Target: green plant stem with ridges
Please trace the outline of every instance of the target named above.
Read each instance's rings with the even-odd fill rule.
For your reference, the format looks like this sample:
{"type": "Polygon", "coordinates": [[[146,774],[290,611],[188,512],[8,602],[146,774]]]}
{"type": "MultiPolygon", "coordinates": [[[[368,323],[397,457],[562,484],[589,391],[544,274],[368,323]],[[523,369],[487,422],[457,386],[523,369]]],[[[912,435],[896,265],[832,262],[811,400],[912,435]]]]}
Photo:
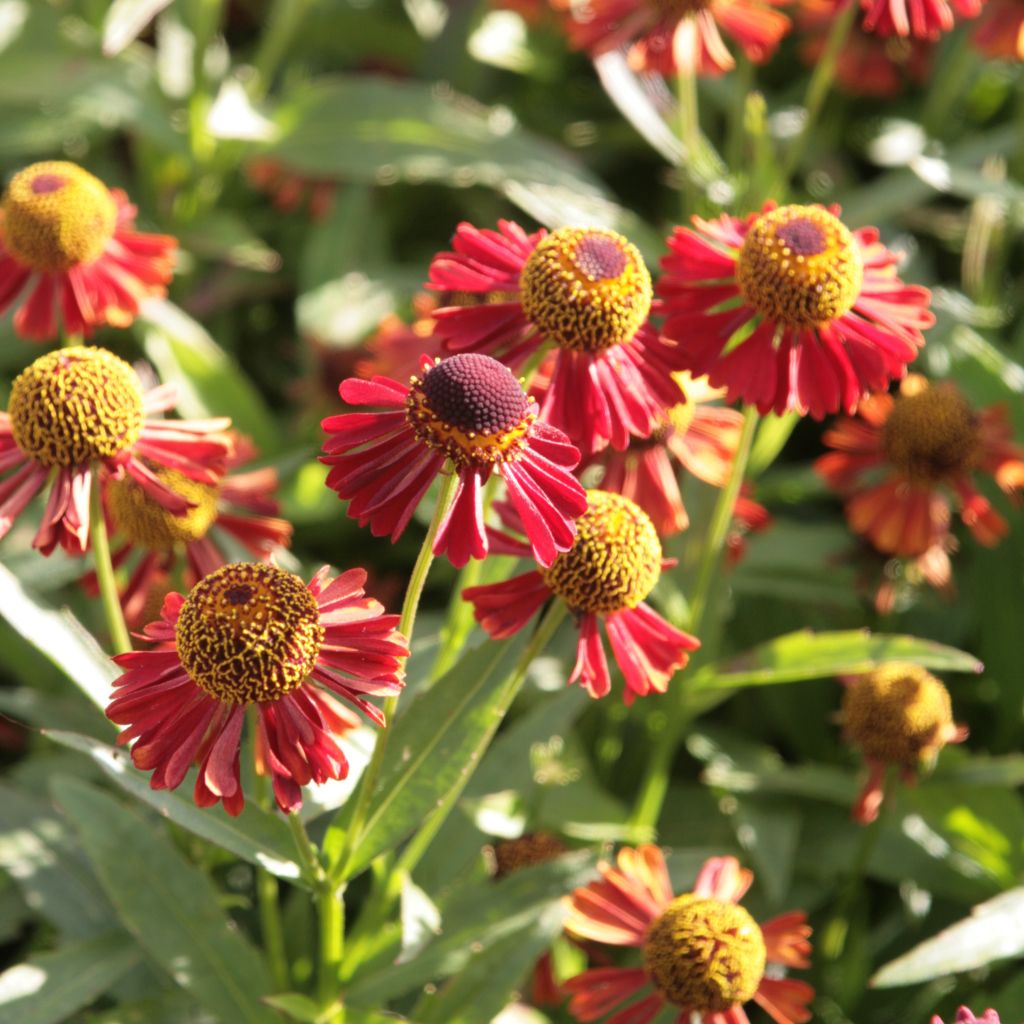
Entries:
{"type": "MultiPolygon", "coordinates": [[[[690,604],[689,630],[700,638],[700,631],[705,621],[713,582],[720,565],[736,502],[744,477],[758,418],[756,408],[749,407],[745,410],[743,425],[729,481],[719,494],[702,550],[695,587],[690,604]]],[[[653,829],[657,824],[668,789],[672,764],[676,750],[691,719],[682,704],[680,697],[676,697],[674,709],[655,737],[638,798],[631,819],[632,824],[642,829],[653,829]]],[[[676,687],[686,687],[684,679],[676,682],[676,687]]],[[[685,689],[676,689],[675,694],[685,693],[685,689]]]]}
{"type": "MultiPolygon", "coordinates": [[[[687,74],[680,71],[676,76],[676,82],[679,112],[679,136],[685,151],[684,159],[692,164],[698,160],[702,143],[700,130],[699,107],[697,88],[697,77],[693,74],[687,74]]],[[[696,213],[698,194],[692,178],[683,172],[683,191],[684,215],[696,213]]]]}
{"type": "MultiPolygon", "coordinates": [[[[319,1002],[325,1009],[333,1006],[339,1001],[341,967],[344,954],[344,902],[338,887],[328,882],[319,888],[317,894],[317,904],[319,927],[319,958],[317,976],[317,994],[319,1002]]],[[[321,1024],[344,1024],[345,1010],[339,1005],[320,1018],[321,1024]]]]}
{"type": "Polygon", "coordinates": [[[853,0],[848,0],[846,5],[833,20],[824,50],[816,65],[810,81],[804,101],[805,117],[799,134],[782,160],[783,182],[787,184],[799,166],[836,74],[839,55],[852,29],[861,5],[853,0]]]}
{"type": "Polygon", "coordinates": [[[92,553],[102,605],[112,645],[117,655],[132,652],[132,642],[125,622],[111,556],[111,552],[103,506],[100,471],[97,466],[93,471],[91,485],[90,533],[92,553]]]}
{"type": "MultiPolygon", "coordinates": [[[[282,992],[290,988],[290,970],[280,910],[280,899],[279,886],[276,877],[262,868],[258,868],[256,878],[257,898],[264,951],[270,967],[275,989],[282,992]]],[[[257,773],[255,781],[255,791],[257,802],[264,810],[272,810],[268,779],[257,773]]],[[[255,725],[254,705],[249,708],[250,725],[255,725]]],[[[256,734],[250,729],[251,736],[256,734]]]]}
{"type": "MultiPolygon", "coordinates": [[[[434,558],[433,547],[442,522],[454,495],[460,477],[451,466],[444,476],[433,516],[411,574],[402,607],[398,628],[411,648],[413,631],[418,607],[429,570],[434,558]]],[[[386,698],[384,705],[385,727],[379,731],[371,758],[360,782],[352,818],[335,870],[341,872],[360,835],[381,768],[389,736],[388,728],[393,718],[398,696],[386,698]]]]}

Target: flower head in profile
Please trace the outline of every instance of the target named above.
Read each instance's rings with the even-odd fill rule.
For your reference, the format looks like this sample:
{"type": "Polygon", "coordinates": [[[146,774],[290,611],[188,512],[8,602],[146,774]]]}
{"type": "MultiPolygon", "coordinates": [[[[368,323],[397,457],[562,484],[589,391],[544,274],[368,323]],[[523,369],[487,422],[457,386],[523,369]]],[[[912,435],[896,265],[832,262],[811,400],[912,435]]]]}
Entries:
{"type": "Polygon", "coordinates": [[[568,1010],[578,1022],[594,1022],[608,1016],[606,1024],[649,1024],[667,1008],[677,1013],[676,1024],[688,1024],[696,1014],[706,1024],[749,1024],[743,1005],[753,1000],[778,1024],[802,1024],[812,1019],[809,1005],[815,991],[806,983],[780,976],[779,968],[809,968],[810,930],[803,912],[789,912],[759,924],[739,902],[752,884],[753,874],[732,857],[714,857],[705,862],[691,891],[675,896],[663,855],[655,845],[620,849],[616,865],[599,864],[602,880],[577,889],[568,901],[565,929],[572,937],[641,950],[642,967],[596,967],[568,980],[564,987],[573,994],[568,1010]]]}
{"type": "Polygon", "coordinates": [[[957,17],[968,18],[977,17],[986,0],[860,0],[864,15],[862,26],[866,32],[873,32],[883,36],[897,35],[903,37],[912,36],[916,38],[934,41],[955,27],[957,17]]]}
{"type": "Polygon", "coordinates": [[[867,674],[842,680],[845,686],[839,718],[845,741],[861,750],[869,771],[867,780],[853,808],[853,819],[867,824],[877,818],[884,796],[884,781],[889,765],[900,768],[905,783],[914,783],[920,764],[930,766],[944,745],[962,742],[967,736],[967,728],[953,722],[950,694],[942,682],[921,667],[910,663],[893,662],[884,664],[867,674]]]}
{"type": "Polygon", "coordinates": [[[686,529],[689,521],[678,482],[678,471],[672,460],[699,479],[716,487],[722,487],[728,482],[742,427],[742,415],[734,410],[708,404],[720,395],[701,381],[679,374],[680,402],[665,412],[659,426],[648,439],[635,439],[626,451],[606,450],[597,458],[605,470],[600,486],[604,490],[624,495],[642,508],[651,519],[660,536],[668,536],[686,529]]]}
{"type": "Polygon", "coordinates": [[[172,408],[177,398],[174,387],[162,386],[144,392],[133,367],[103,348],[77,347],[57,350],[40,357],[18,375],[12,385],[7,411],[0,414],[0,538],[5,535],[32,499],[47,487],[49,492],[42,521],[33,543],[43,554],[50,554],[58,544],[70,554],[82,554],[88,546],[93,466],[102,466],[113,480],[129,475],[151,499],[172,514],[184,515],[193,504],[162,480],[157,471],[173,471],[196,483],[215,486],[233,449],[227,418],[194,422],[149,418],[172,408]]]}
{"type": "MultiPolygon", "coordinates": [[[[114,548],[114,567],[131,566],[130,578],[120,597],[128,622],[137,622],[149,606],[150,596],[164,587],[176,564],[183,560],[187,568],[185,580],[189,586],[231,560],[224,542],[225,535],[234,539],[256,559],[266,560],[291,541],[292,525],[277,516],[279,506],[273,495],[277,487],[277,472],[271,467],[243,470],[242,466],[256,456],[255,450],[247,439],[233,433],[235,451],[226,466],[226,475],[213,484],[196,481],[178,471],[154,465],[149,467],[160,482],[190,503],[184,514],[173,514],[129,475],[104,482],[105,510],[114,548]]],[[[85,578],[86,588],[95,593],[95,574],[85,578]]]]}
{"type": "MultiPolygon", "coordinates": [[[[650,518],[635,504],[623,496],[593,489],[587,492],[589,508],[577,522],[577,537],[572,549],[558,556],[551,565],[499,583],[465,589],[462,598],[473,603],[475,618],[490,636],[503,639],[521,630],[552,595],[562,599],[574,615],[579,632],[578,655],[569,683],[579,680],[593,698],[605,697],[611,690],[611,680],[599,624],[604,624],[613,653],[626,681],[625,699],[628,704],[637,696],[665,692],[673,675],[687,664],[690,652],[699,647],[699,641],[669,624],[643,601],[657,584],[662,568],[662,547],[650,518]]],[[[502,533],[500,552],[529,556],[529,547],[502,533]]]]}
{"type": "Polygon", "coordinates": [[[998,59],[1017,62],[1024,62],[1024,0],[988,0],[973,32],[972,39],[975,46],[982,54],[990,59],[998,59]]]}
{"type": "Polygon", "coordinates": [[[763,63],[771,57],[791,25],[789,19],[774,8],[784,5],[788,0],[557,0],[555,7],[566,12],[565,29],[572,46],[595,56],[628,45],[627,61],[633,70],[656,73],[668,76],[677,74],[717,76],[734,69],[735,60],[722,34],[752,62],[763,63]]]}
{"type": "Polygon", "coordinates": [[[58,336],[58,315],[66,334],[89,337],[97,325],[129,326],[137,313],[139,303],[144,297],[164,295],[172,274],[176,240],[168,236],[136,233],[133,225],[137,211],[120,189],[109,190],[101,181],[71,162],[55,161],[34,164],[16,173],[4,193],[0,218],[0,313],[6,312],[28,285],[28,296],[13,318],[17,334],[41,342],[58,336]]]}
{"type": "Polygon", "coordinates": [[[976,487],[977,474],[989,475],[1006,493],[1024,487],[1024,448],[1013,443],[1007,410],[1000,405],[976,411],[951,381],[930,385],[924,378],[914,374],[905,381],[898,395],[875,395],[861,404],[857,418],[842,418],[823,438],[832,451],[818,459],[814,468],[834,490],[845,496],[847,521],[853,531],[867,538],[881,553],[916,558],[935,546],[948,529],[951,496],[957,501],[963,520],[978,541],[992,547],[1007,533],[1007,524],[976,487]]]}
{"type": "Polygon", "coordinates": [[[678,402],[678,389],[670,373],[679,368],[675,347],[661,339],[648,322],[652,299],[651,277],[637,248],[620,235],[604,229],[561,228],[549,234],[543,230],[530,235],[513,222],[501,221],[497,232],[461,223],[454,236],[453,251],[437,255],[430,266],[431,289],[476,294],[506,293],[506,301],[444,307],[435,311],[436,331],[451,352],[488,352],[514,367],[549,342],[557,353],[551,378],[541,406],[541,417],[567,434],[586,456],[609,445],[623,450],[632,437],[647,437],[655,429],[664,410],[678,402]]]}
{"type": "Polygon", "coordinates": [[[157,645],[153,650],[131,652],[114,658],[122,670],[106,715],[125,728],[118,742],[131,743],[134,766],[150,772],[153,789],[177,789],[193,763],[199,764],[193,799],[201,807],[222,801],[228,814],[238,815],[244,807],[238,752],[247,709],[255,711],[255,767],[258,774],[271,777],[278,807],[288,813],[302,806],[302,786],[346,777],[349,765],[337,739],[360,720],[336,699],[348,701],[379,725],[385,725],[382,713],[367,697],[396,695],[402,690],[402,659],[409,655],[406,641],[395,629],[398,618],[362,592],[367,573],[354,568],[333,579],[324,566],[308,585],[294,575],[267,563],[233,563],[216,570],[193,587],[186,598],[174,592],[166,597],[159,620],[146,627],[143,636],[157,645]]]}
{"type": "Polygon", "coordinates": [[[535,559],[545,566],[571,547],[575,536],[574,520],[586,509],[586,493],[570,472],[579,463],[579,452],[559,430],[539,420],[537,407],[508,368],[485,354],[465,353],[442,360],[422,359],[421,373],[406,384],[384,377],[344,380],[338,389],[343,400],[353,405],[383,407],[379,412],[344,413],[326,418],[322,425],[328,436],[321,461],[331,467],[326,484],[350,502],[347,513],[375,535],[398,539],[432,481],[449,466],[459,476],[454,497],[438,531],[434,549],[458,567],[487,555],[488,547],[483,518],[483,485],[494,472],[503,478],[511,501],[524,522],[535,559]]]}
{"type": "Polygon", "coordinates": [[[838,219],[839,207],[767,205],[759,212],[742,219],[724,215],[711,222],[694,217],[695,229],[677,228],[668,243],[670,252],[661,262],[665,273],[659,283],[665,315],[664,333],[678,342],[686,368],[696,376],[707,375],[711,386],[725,388],[729,399],[754,404],[762,413],[792,410],[818,418],[840,410],[852,412],[863,397],[902,376],[924,342],[922,331],[934,322],[927,289],[903,284],[895,272],[899,257],[880,243],[874,227],[851,231],[838,219]]]}
{"type": "MultiPolygon", "coordinates": [[[[993,1009],[986,1009],[981,1016],[976,1016],[970,1009],[965,1006],[961,1006],[958,1010],[955,1019],[954,1024],[1001,1024],[999,1014],[993,1009]]],[[[939,1015],[934,1015],[931,1020],[931,1024],[944,1024],[939,1015]]]]}

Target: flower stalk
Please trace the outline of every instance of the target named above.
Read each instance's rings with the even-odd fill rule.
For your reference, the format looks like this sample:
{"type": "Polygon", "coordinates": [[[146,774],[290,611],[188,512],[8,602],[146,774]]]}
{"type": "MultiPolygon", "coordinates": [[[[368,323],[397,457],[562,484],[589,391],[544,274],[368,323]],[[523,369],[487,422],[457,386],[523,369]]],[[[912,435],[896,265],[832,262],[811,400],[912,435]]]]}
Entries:
{"type": "Polygon", "coordinates": [[[92,474],[90,523],[91,546],[102,605],[112,645],[116,654],[126,654],[132,650],[132,642],[125,622],[112,561],[110,545],[103,508],[99,468],[94,468],[92,474]]]}

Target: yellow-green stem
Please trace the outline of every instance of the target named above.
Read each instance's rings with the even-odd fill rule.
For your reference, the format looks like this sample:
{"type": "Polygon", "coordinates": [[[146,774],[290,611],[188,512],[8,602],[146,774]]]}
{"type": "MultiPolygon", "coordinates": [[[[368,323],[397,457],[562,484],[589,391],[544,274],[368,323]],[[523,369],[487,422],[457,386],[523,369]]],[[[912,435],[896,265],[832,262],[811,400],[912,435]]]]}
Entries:
{"type": "Polygon", "coordinates": [[[90,529],[92,553],[102,605],[112,645],[116,654],[124,654],[132,651],[132,643],[124,618],[116,579],[113,567],[110,547],[103,507],[99,468],[95,467],[92,474],[91,487],[90,529]]]}
{"type": "Polygon", "coordinates": [[[790,147],[782,163],[783,171],[783,182],[787,183],[799,166],[835,77],[839,55],[849,35],[860,9],[860,4],[854,0],[847,0],[846,5],[833,20],[823,53],[818,60],[808,86],[804,102],[805,117],[799,134],[790,147]]]}
{"type": "Polygon", "coordinates": [[[344,1024],[344,1009],[339,1005],[341,968],[344,952],[344,904],[341,892],[336,886],[328,882],[319,889],[317,895],[317,905],[319,925],[319,955],[317,979],[317,994],[320,1005],[325,1008],[335,1007],[319,1019],[322,1024],[344,1024]]]}
{"type": "Polygon", "coordinates": [[[316,0],[274,0],[274,4],[266,18],[253,66],[256,73],[248,90],[251,100],[260,100],[266,96],[275,75],[295,36],[316,0]]]}
{"type": "MultiPolygon", "coordinates": [[[[398,628],[411,648],[413,632],[418,606],[434,555],[433,547],[442,522],[454,495],[459,477],[453,470],[442,478],[442,484],[433,516],[410,577],[400,616],[398,628]]],[[[336,866],[337,871],[343,870],[347,859],[359,837],[380,772],[389,736],[388,726],[392,722],[398,697],[388,697],[384,704],[385,727],[378,732],[371,759],[360,781],[353,813],[342,851],[336,866]]]]}
{"type": "MultiPolygon", "coordinates": [[[[677,72],[676,81],[679,112],[679,135],[685,151],[684,158],[689,164],[695,164],[699,159],[702,143],[701,139],[696,75],[681,71],[677,72]]],[[[684,215],[697,212],[697,191],[691,176],[683,171],[683,189],[684,215]]]]}
{"type": "MultiPolygon", "coordinates": [[[[261,932],[265,954],[270,967],[275,989],[282,993],[290,988],[289,964],[280,909],[280,896],[277,878],[263,868],[258,868],[256,883],[261,932]]],[[[257,803],[266,810],[272,809],[268,781],[264,775],[257,775],[255,785],[257,803]]]]}

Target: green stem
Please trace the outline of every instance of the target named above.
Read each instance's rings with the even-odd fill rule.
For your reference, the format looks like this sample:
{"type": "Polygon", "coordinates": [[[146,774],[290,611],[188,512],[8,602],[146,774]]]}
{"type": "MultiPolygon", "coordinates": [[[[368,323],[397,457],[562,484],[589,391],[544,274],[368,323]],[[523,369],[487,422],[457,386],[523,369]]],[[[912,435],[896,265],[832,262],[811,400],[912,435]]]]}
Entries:
{"type": "MultiPolygon", "coordinates": [[[[748,407],[745,412],[743,425],[729,481],[719,494],[702,550],[697,579],[690,605],[689,630],[699,636],[704,623],[712,586],[720,564],[735,505],[744,477],[758,418],[756,408],[748,407]]],[[[672,764],[679,744],[689,724],[690,715],[680,701],[685,689],[677,689],[676,707],[658,733],[654,735],[649,758],[630,822],[640,830],[655,829],[669,786],[672,764]]]]}
{"type": "Polygon", "coordinates": [[[319,1018],[321,1024],[344,1024],[344,1011],[339,1004],[341,967],[344,953],[344,904],[341,892],[335,885],[328,883],[318,889],[317,904],[319,924],[319,957],[317,979],[317,993],[320,1004],[325,1008],[335,1006],[328,1014],[319,1018]]]}
{"type": "Polygon", "coordinates": [[[323,886],[326,882],[326,874],[321,863],[317,848],[310,839],[300,816],[293,812],[288,815],[287,820],[300,861],[307,877],[317,886],[323,886]]]}
{"type": "Polygon", "coordinates": [[[93,470],[91,485],[92,490],[91,499],[90,524],[91,546],[103,609],[111,641],[117,655],[132,652],[132,642],[125,622],[113,566],[102,500],[100,473],[98,467],[93,470]]]}
{"type": "MultiPolygon", "coordinates": [[[[450,504],[458,482],[458,474],[453,471],[445,475],[431,522],[411,574],[400,615],[398,630],[405,638],[411,649],[413,631],[419,603],[434,555],[433,548],[441,524],[450,504]]],[[[385,727],[378,732],[371,759],[361,779],[351,821],[337,865],[337,870],[342,870],[361,832],[381,769],[389,737],[388,727],[393,719],[398,697],[388,697],[384,703],[385,727]]]]}
{"type": "MultiPolygon", "coordinates": [[[[942,137],[950,125],[950,111],[955,108],[963,109],[965,89],[980,60],[968,32],[961,32],[942,62],[943,74],[933,76],[921,116],[921,125],[929,137],[942,137]]],[[[954,117],[952,124],[958,123],[954,117]]]]}
{"type": "Polygon", "coordinates": [[[860,9],[860,4],[854,0],[847,0],[846,5],[833,20],[824,51],[820,57],[810,80],[804,102],[805,118],[800,133],[789,149],[782,163],[784,182],[788,182],[800,164],[835,76],[840,52],[848,37],[860,9]]]}
{"type": "Polygon", "coordinates": [[[295,36],[316,0],[276,0],[267,18],[253,64],[256,74],[249,89],[250,98],[256,102],[266,96],[275,75],[295,36]]]}
{"type": "MultiPolygon", "coordinates": [[[[290,986],[289,964],[280,909],[280,896],[277,878],[262,868],[258,868],[256,883],[261,932],[265,953],[270,967],[275,989],[282,992],[287,991],[290,986]]],[[[269,785],[266,777],[257,774],[255,787],[257,803],[266,810],[270,809],[269,785]]]]}
{"type": "MultiPolygon", "coordinates": [[[[403,880],[411,875],[444,824],[472,776],[472,770],[468,770],[423,823],[400,855],[384,886],[378,889],[361,915],[356,931],[360,935],[371,934],[383,926],[399,897],[403,880]]],[[[550,643],[567,612],[567,606],[560,600],[556,600],[549,607],[505,683],[501,696],[494,709],[492,722],[479,747],[473,764],[477,766],[525,681],[529,667],[535,659],[550,643]]]]}
{"type": "MultiPolygon", "coordinates": [[[[700,129],[698,96],[696,75],[677,71],[676,81],[679,111],[679,126],[680,140],[685,150],[684,160],[691,164],[696,164],[700,155],[702,143],[700,129]]],[[[685,205],[684,214],[696,212],[698,193],[692,178],[683,168],[683,200],[685,205]]]]}

